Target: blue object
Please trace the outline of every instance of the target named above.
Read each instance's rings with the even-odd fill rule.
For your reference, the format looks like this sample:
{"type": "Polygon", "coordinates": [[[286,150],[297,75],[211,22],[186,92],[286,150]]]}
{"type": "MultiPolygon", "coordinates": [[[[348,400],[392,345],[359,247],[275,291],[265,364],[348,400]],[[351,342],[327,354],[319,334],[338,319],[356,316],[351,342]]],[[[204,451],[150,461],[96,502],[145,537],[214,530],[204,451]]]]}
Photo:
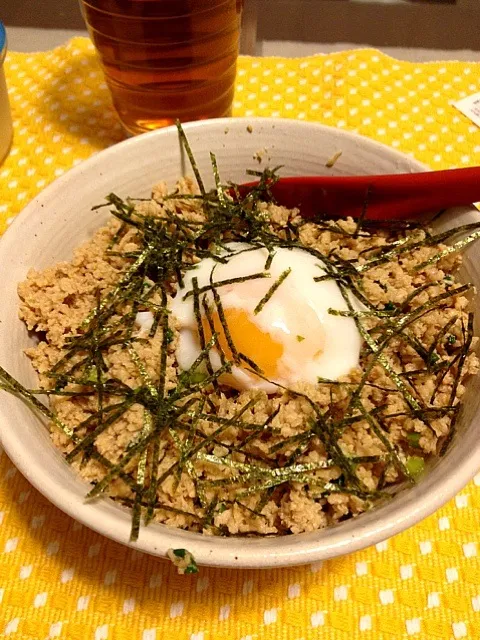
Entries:
{"type": "Polygon", "coordinates": [[[6,33],[5,28],[2,22],[0,20],[0,63],[2,63],[5,55],[6,53],[6,33]]]}
{"type": "Polygon", "coordinates": [[[7,90],[3,65],[5,59],[7,47],[6,38],[6,32],[3,24],[0,20],[0,165],[8,153],[12,140],[13,130],[7,90]]]}

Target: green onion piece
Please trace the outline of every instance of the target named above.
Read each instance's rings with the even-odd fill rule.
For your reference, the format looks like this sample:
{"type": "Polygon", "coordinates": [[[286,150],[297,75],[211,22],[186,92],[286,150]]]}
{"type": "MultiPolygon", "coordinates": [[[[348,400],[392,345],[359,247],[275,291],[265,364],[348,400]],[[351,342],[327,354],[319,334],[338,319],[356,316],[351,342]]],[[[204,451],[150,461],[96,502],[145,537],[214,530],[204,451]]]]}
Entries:
{"type": "Polygon", "coordinates": [[[191,384],[197,384],[203,381],[207,378],[207,374],[201,371],[196,371],[187,375],[191,384]]]}
{"type": "Polygon", "coordinates": [[[305,340],[305,337],[300,335],[297,335],[296,338],[298,342],[301,342],[305,340]]]}
{"type": "Polygon", "coordinates": [[[104,375],[103,377],[100,373],[100,377],[98,374],[98,370],[94,367],[92,367],[88,370],[88,374],[84,377],[84,381],[86,382],[90,382],[94,384],[100,383],[104,381],[104,375]]]}
{"type": "Polygon", "coordinates": [[[417,456],[409,456],[406,461],[406,467],[410,475],[416,480],[423,472],[425,467],[424,458],[417,456]]]}
{"type": "Polygon", "coordinates": [[[178,549],[171,549],[167,550],[167,556],[172,562],[176,566],[178,573],[182,575],[198,573],[199,571],[198,567],[192,553],[185,549],[180,548],[178,549]]]}
{"type": "Polygon", "coordinates": [[[196,563],[192,559],[192,561],[185,569],[184,573],[185,575],[190,574],[194,574],[199,572],[199,569],[196,563]]]}
{"type": "Polygon", "coordinates": [[[407,439],[408,443],[410,446],[418,448],[419,446],[419,442],[422,434],[416,432],[412,432],[407,434],[407,439]]]}

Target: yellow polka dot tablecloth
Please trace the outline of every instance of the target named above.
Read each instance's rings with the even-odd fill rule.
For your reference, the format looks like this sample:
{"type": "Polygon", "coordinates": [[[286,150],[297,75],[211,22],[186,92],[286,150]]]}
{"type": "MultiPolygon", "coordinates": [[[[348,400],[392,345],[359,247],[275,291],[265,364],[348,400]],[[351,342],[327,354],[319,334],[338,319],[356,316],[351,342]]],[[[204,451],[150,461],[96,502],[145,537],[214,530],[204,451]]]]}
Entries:
{"type": "MultiPolygon", "coordinates": [[[[0,637],[15,640],[161,640],[174,637],[178,640],[371,640],[480,638],[480,474],[450,503],[416,527],[372,548],[320,564],[268,571],[239,571],[202,569],[198,575],[180,577],[167,561],[138,553],[95,534],[59,511],[34,490],[3,454],[0,460],[0,637]]],[[[452,102],[480,90],[480,64],[452,63],[414,64],[396,61],[372,49],[297,59],[240,57],[234,109],[235,115],[286,117],[313,120],[364,134],[411,154],[434,168],[480,164],[480,130],[453,107],[452,102]]],[[[120,140],[123,136],[89,39],[78,38],[51,52],[32,54],[9,53],[5,64],[15,132],[12,150],[0,170],[0,232],[4,232],[15,215],[48,183],[97,151],[120,140]]]]}

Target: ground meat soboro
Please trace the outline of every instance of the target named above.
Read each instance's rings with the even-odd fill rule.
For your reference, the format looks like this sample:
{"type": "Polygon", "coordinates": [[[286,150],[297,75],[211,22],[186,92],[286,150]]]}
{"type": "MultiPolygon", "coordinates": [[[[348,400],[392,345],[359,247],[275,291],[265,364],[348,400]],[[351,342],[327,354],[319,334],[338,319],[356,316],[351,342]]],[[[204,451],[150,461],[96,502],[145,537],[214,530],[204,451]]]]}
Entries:
{"type": "MultiPolygon", "coordinates": [[[[32,271],[19,287],[20,315],[29,329],[40,333],[41,342],[27,351],[43,388],[52,391],[49,402],[58,419],[51,427],[51,438],[85,480],[95,484],[93,493],[104,493],[134,509],[138,529],[139,516],[209,535],[277,535],[317,530],[358,514],[380,501],[385,490],[415,479],[423,468],[423,459],[436,455],[448,440],[468,378],[479,370],[471,329],[470,290],[454,280],[461,260],[457,252],[442,255],[445,245],[433,239],[428,230],[417,226],[383,228],[366,224],[359,230],[354,219],[305,223],[296,212],[264,202],[250,203],[244,212],[213,199],[206,210],[201,199],[166,198],[166,185],[156,186],[151,200],[133,203],[111,200],[116,216],[75,252],[72,262],[57,264],[41,272],[32,271]],[[179,326],[164,312],[169,299],[175,295],[179,274],[222,239],[228,241],[234,233],[245,241],[294,243],[323,256],[339,286],[350,287],[366,307],[356,316],[364,341],[359,367],[338,381],[319,380],[318,384],[301,384],[271,395],[253,390],[239,392],[207,379],[181,374],[175,358],[179,326]],[[136,314],[147,309],[155,315],[154,327],[143,334],[135,323],[136,314]],[[176,241],[182,248],[181,267],[174,270],[176,241]]],[[[186,179],[178,185],[182,194],[194,194],[192,183],[186,179]]]]}

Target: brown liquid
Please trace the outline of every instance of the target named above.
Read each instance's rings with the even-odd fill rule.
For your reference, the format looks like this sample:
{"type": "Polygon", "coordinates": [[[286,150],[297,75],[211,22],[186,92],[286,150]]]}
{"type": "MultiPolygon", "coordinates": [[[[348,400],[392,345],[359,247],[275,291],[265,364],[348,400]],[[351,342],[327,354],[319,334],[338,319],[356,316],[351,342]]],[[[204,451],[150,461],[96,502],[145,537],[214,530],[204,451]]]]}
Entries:
{"type": "Polygon", "coordinates": [[[115,107],[127,131],[137,133],[169,125],[179,118],[182,122],[231,115],[238,50],[241,7],[243,0],[82,0],[84,16],[101,61],[115,107]]]}

